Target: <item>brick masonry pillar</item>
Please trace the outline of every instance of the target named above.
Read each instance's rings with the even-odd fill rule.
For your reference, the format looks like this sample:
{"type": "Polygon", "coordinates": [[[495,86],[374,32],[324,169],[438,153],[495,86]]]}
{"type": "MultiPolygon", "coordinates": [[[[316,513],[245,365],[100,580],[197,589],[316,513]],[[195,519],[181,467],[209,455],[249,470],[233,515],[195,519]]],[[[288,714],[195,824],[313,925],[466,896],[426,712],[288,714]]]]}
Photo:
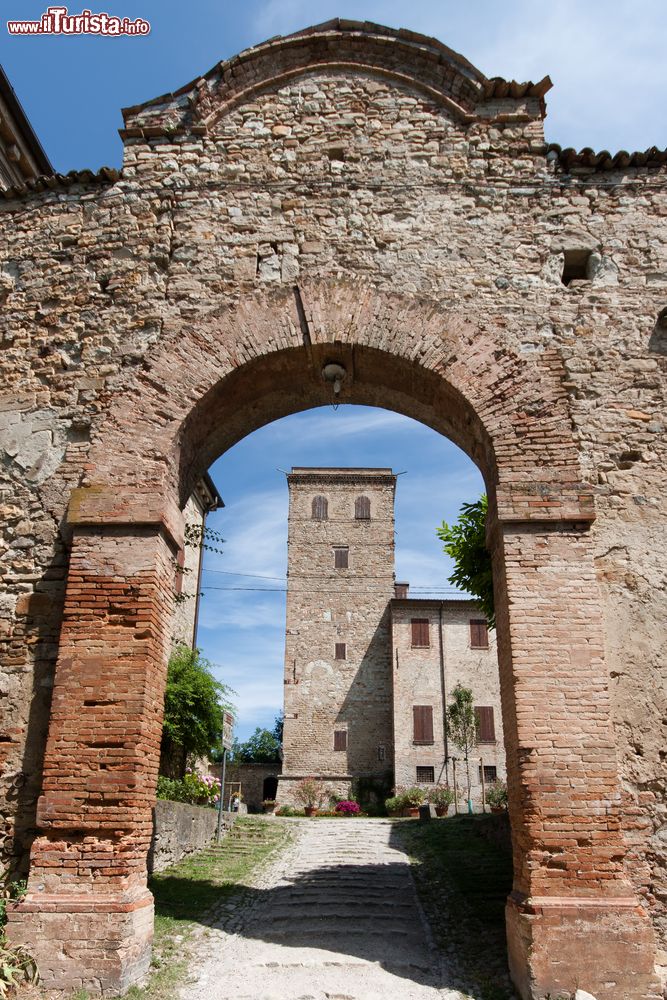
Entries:
{"type": "Polygon", "coordinates": [[[545,498],[498,494],[498,519],[489,532],[494,558],[499,654],[514,859],[514,885],[506,909],[509,961],[512,977],[523,1000],[573,994],[580,987],[600,1000],[636,1000],[661,996],[654,975],[655,945],[650,921],[624,874],[625,848],[621,827],[621,796],[611,719],[600,604],[588,529],[593,515],[589,497],[565,498],[559,490],[545,498]]]}
{"type": "Polygon", "coordinates": [[[73,536],[66,597],[41,795],[37,813],[38,835],[33,845],[27,897],[9,913],[8,929],[11,940],[25,945],[37,960],[42,982],[47,988],[121,991],[142,977],[149,967],[153,926],[153,900],[147,888],[146,857],[150,843],[160,747],[163,700],[174,588],[174,555],[182,541],[180,512],[155,509],[155,497],[118,497],[105,490],[75,490],[68,510],[73,536]]]}

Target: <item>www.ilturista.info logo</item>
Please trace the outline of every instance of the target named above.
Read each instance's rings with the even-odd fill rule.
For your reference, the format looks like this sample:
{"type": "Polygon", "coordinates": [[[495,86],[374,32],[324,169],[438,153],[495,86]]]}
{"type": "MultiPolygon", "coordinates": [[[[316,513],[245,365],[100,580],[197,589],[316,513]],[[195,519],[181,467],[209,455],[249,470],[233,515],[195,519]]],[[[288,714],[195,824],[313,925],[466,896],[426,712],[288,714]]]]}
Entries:
{"type": "Polygon", "coordinates": [[[69,34],[86,34],[112,36],[138,36],[150,34],[150,22],[140,18],[132,20],[126,17],[119,17],[102,12],[95,14],[85,8],[80,14],[70,15],[67,7],[55,6],[47,9],[42,15],[40,21],[7,21],[7,28],[10,35],[46,35],[69,34]]]}

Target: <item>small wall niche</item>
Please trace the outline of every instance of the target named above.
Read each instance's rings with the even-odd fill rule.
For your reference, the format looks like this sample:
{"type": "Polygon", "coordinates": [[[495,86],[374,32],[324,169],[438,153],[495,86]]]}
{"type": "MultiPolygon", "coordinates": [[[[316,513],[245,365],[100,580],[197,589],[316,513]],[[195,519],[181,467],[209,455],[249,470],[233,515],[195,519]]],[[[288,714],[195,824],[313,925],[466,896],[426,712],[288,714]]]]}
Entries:
{"type": "Polygon", "coordinates": [[[563,251],[564,262],[561,280],[563,284],[567,286],[574,280],[590,280],[589,260],[590,260],[592,253],[590,249],[567,249],[563,251]]]}

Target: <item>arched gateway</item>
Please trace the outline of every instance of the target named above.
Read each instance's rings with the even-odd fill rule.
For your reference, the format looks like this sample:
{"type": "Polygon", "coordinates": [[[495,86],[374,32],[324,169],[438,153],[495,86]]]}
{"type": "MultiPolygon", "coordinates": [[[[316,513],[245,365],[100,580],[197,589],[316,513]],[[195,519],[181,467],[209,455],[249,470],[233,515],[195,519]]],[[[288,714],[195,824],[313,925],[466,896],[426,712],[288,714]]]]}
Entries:
{"type": "Polygon", "coordinates": [[[10,774],[26,775],[7,812],[15,815],[15,855],[33,839],[28,896],[10,916],[11,937],[30,944],[47,985],[123,989],[148,968],[153,919],[145,866],[159,753],[162,697],[184,502],[199,474],[226,448],[273,418],[333,400],[324,365],[343,366],[340,401],[380,405],[413,416],[454,439],[482,469],[489,493],[514,856],[514,887],[506,908],[510,966],[524,999],[585,988],[601,999],[657,997],[654,930],[664,925],[658,807],[660,696],[655,623],[664,619],[658,560],[661,343],[655,323],[664,303],[664,154],[577,155],[544,146],[542,123],[548,79],[537,85],[491,80],[434,39],[371,25],[337,21],[248,50],[177,92],[126,111],[124,170],[44,179],[27,191],[9,191],[3,208],[2,365],[9,388],[1,406],[5,439],[7,561],[11,562],[2,633],[11,709],[0,745],[10,774]],[[641,760],[630,750],[641,731],[641,760]]]}

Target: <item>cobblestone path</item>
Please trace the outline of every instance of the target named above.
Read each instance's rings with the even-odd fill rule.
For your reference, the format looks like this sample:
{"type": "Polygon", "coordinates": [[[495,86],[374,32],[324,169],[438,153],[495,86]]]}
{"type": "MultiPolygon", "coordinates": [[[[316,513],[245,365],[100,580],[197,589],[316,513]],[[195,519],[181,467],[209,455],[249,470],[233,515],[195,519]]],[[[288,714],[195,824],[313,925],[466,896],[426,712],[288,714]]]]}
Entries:
{"type": "Polygon", "coordinates": [[[296,838],[271,867],[263,871],[243,903],[227,909],[200,940],[198,954],[203,958],[195,979],[180,991],[183,1000],[403,1000],[465,1000],[469,996],[445,986],[450,977],[434,945],[418,902],[406,855],[392,837],[392,824],[381,820],[318,820],[290,822],[296,838]]]}

